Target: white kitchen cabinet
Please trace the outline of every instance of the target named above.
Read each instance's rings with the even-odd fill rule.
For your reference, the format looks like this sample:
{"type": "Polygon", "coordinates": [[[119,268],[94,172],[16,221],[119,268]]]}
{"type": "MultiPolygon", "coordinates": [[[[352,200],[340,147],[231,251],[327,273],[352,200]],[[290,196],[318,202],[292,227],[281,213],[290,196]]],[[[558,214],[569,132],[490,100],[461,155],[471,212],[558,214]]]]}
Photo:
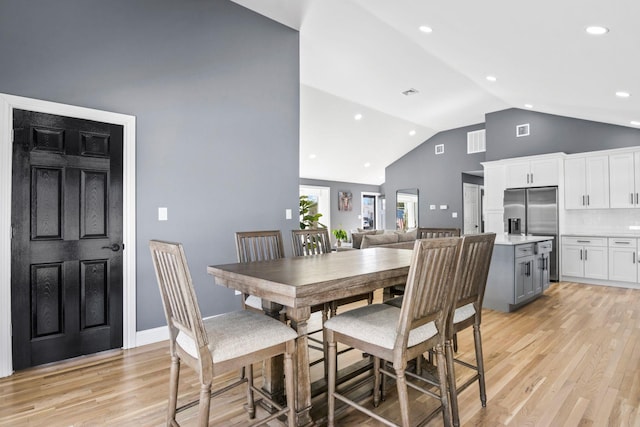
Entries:
{"type": "Polygon", "coordinates": [[[574,157],[565,160],[564,169],[565,195],[565,209],[603,209],[609,207],[609,156],[588,156],[586,157],[574,157]]]}
{"type": "Polygon", "coordinates": [[[609,238],[609,280],[636,283],[638,280],[637,239],[633,238],[609,238]]]}
{"type": "Polygon", "coordinates": [[[506,188],[538,187],[541,186],[555,186],[559,184],[559,158],[545,159],[510,161],[505,164],[506,188]]]}
{"type": "Polygon", "coordinates": [[[610,208],[636,208],[640,207],[639,192],[640,194],[640,151],[633,153],[629,153],[613,154],[609,156],[610,185],[610,208]]]}
{"type": "Polygon", "coordinates": [[[607,239],[598,237],[563,237],[562,242],[562,275],[580,278],[584,278],[608,280],[608,256],[607,239]]]}

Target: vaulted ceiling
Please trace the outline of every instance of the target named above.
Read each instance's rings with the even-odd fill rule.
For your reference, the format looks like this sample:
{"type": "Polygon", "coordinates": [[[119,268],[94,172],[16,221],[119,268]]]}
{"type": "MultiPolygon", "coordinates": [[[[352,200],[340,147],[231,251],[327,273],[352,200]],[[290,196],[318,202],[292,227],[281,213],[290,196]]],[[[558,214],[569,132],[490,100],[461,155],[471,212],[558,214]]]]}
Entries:
{"type": "Polygon", "coordinates": [[[640,24],[640,2],[636,0],[575,0],[523,2],[511,0],[462,1],[408,0],[233,0],[239,4],[300,31],[300,177],[372,184],[384,183],[384,168],[439,131],[483,122],[485,113],[511,108],[529,108],[535,111],[640,128],[640,24]],[[594,25],[606,27],[609,31],[600,36],[588,34],[584,29],[594,25]],[[409,96],[402,93],[413,88],[418,92],[409,96]],[[627,92],[628,97],[617,96],[616,92],[627,92]],[[430,32],[421,31],[419,27],[429,27],[430,32]]]}

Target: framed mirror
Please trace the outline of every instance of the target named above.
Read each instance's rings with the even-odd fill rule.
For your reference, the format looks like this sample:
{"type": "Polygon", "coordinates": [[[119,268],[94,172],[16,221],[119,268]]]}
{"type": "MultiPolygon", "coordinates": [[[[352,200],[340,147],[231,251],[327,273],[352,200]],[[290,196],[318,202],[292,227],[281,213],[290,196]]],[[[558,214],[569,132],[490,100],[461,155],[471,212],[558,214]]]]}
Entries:
{"type": "Polygon", "coordinates": [[[396,230],[407,230],[419,227],[418,226],[418,188],[412,188],[410,189],[401,189],[396,192],[396,230]]]}

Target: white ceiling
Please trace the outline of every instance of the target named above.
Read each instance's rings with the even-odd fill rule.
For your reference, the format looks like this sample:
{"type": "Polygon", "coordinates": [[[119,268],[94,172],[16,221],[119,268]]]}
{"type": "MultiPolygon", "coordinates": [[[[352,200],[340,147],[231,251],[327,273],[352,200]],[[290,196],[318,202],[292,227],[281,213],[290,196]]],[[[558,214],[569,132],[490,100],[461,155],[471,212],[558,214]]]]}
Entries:
{"type": "Polygon", "coordinates": [[[640,24],[640,0],[540,0],[533,2],[510,0],[419,0],[234,0],[235,2],[300,31],[301,106],[300,123],[300,177],[372,184],[384,183],[384,168],[439,131],[484,122],[485,113],[531,104],[536,111],[629,126],[631,121],[640,121],[640,24]],[[603,36],[590,36],[583,30],[592,24],[609,27],[610,32],[603,36]],[[625,99],[614,96],[617,91],[628,91],[632,96],[625,99]],[[416,88],[419,94],[405,97],[401,91],[416,88]],[[434,31],[428,35],[417,29],[422,25],[430,26],[434,31]],[[486,81],[486,75],[496,76],[497,82],[486,81]],[[358,121],[353,118],[358,112],[364,117],[358,121]]]}

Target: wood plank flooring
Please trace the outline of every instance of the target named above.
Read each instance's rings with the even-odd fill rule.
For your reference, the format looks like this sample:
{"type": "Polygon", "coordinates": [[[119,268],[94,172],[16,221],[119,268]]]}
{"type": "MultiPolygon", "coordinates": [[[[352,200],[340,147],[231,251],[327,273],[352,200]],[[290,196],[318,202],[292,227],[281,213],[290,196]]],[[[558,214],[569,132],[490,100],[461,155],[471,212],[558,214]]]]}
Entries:
{"type": "MultiPolygon", "coordinates": [[[[640,290],[624,289],[562,282],[552,285],[542,298],[510,314],[484,310],[482,327],[487,383],[488,404],[486,408],[481,408],[476,385],[470,387],[459,396],[462,424],[466,426],[640,426],[640,290]]],[[[0,426],[164,426],[167,393],[169,361],[167,343],[163,342],[129,350],[118,350],[26,370],[0,380],[0,426]]],[[[210,426],[242,426],[248,422],[242,407],[245,395],[242,388],[212,400],[210,426]]],[[[198,395],[197,378],[186,368],[181,378],[181,403],[191,400],[198,395]]],[[[360,413],[346,411],[338,421],[344,426],[380,426],[360,413]]],[[[469,329],[459,336],[459,357],[473,361],[472,336],[469,329]]],[[[413,395],[412,414],[417,418],[435,405],[429,398],[413,395]]],[[[390,387],[390,397],[377,409],[391,417],[398,418],[394,388],[390,387]]],[[[196,411],[194,407],[180,414],[179,419],[184,426],[195,425],[196,411]]],[[[325,397],[314,399],[313,415],[322,419],[325,406],[325,397]]],[[[362,355],[352,351],[341,356],[340,364],[360,359],[362,355]]],[[[321,364],[312,368],[312,377],[322,376],[321,364]]],[[[459,378],[471,374],[457,364],[459,378]]],[[[220,383],[230,382],[236,373],[220,378],[220,383]]],[[[430,425],[441,425],[441,418],[436,418],[430,425]]]]}

